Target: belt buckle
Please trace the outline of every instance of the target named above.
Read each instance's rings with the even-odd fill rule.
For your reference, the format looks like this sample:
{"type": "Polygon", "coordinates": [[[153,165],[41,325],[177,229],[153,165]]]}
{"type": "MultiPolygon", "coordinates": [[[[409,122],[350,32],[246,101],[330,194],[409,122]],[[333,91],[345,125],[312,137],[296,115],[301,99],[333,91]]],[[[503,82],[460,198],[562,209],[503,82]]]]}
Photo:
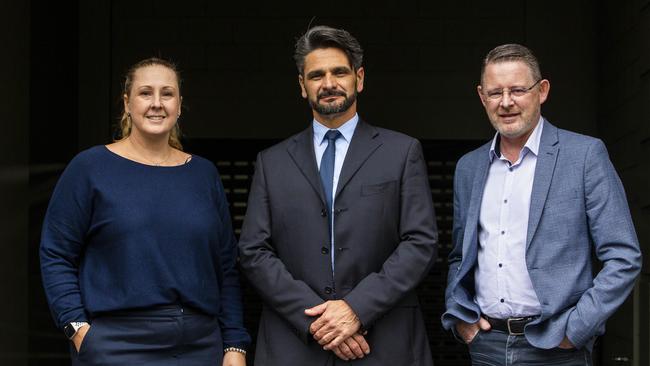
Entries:
{"type": "Polygon", "coordinates": [[[526,319],[524,318],[521,317],[517,318],[509,318],[506,320],[507,326],[508,331],[510,335],[521,336],[519,335],[524,335],[524,332],[519,332],[517,333],[512,331],[511,328],[511,321],[520,321],[526,319]]]}

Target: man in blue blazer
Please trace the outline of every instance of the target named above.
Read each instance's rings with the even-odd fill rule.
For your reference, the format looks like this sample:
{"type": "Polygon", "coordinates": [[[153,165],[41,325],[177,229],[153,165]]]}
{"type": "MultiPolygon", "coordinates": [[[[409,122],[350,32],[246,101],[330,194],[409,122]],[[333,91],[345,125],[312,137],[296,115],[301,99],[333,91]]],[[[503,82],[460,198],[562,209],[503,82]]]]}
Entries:
{"type": "Polygon", "coordinates": [[[446,311],[442,316],[443,325],[468,345],[473,365],[591,365],[591,352],[596,337],[604,333],[606,321],[627,297],[640,270],[641,254],[623,188],[601,140],[556,128],[541,116],[540,110],[549,93],[549,81],[542,78],[538,62],[530,50],[521,45],[505,44],[490,51],[484,60],[478,93],[489,118],[497,133],[490,142],[462,157],[457,165],[454,183],[454,204],[453,249],[449,256],[449,271],[446,295],[446,311]],[[602,269],[593,277],[592,252],[602,265],[602,269]]]}

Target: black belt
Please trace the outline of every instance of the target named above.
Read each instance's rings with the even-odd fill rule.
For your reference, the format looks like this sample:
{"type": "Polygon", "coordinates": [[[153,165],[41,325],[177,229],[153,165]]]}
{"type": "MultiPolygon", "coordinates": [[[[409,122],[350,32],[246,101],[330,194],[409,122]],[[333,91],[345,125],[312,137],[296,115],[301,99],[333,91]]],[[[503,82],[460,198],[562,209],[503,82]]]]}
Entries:
{"type": "Polygon", "coordinates": [[[537,316],[532,316],[528,317],[518,317],[503,319],[498,319],[489,317],[485,317],[490,324],[493,330],[501,331],[509,334],[510,335],[524,335],[524,329],[525,325],[531,322],[537,318],[537,316]]]}

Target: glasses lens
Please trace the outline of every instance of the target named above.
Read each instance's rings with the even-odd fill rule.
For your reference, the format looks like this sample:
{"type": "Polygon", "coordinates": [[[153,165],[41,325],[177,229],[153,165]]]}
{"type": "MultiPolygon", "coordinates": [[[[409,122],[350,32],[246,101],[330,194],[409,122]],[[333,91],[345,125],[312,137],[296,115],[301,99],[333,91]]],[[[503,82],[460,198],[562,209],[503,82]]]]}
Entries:
{"type": "Polygon", "coordinates": [[[520,97],[524,95],[528,92],[528,90],[523,88],[513,88],[510,90],[510,94],[516,97],[520,97]]]}
{"type": "Polygon", "coordinates": [[[495,100],[502,98],[503,92],[502,90],[495,90],[493,91],[488,92],[488,98],[495,100]]]}

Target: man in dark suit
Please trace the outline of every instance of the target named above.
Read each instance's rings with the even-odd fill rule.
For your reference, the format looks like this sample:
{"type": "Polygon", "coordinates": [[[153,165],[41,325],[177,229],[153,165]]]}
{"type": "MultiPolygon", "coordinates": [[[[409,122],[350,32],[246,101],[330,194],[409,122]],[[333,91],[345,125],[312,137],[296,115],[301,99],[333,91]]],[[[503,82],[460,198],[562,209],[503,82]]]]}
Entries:
{"type": "Polygon", "coordinates": [[[436,255],[437,233],[426,168],[419,141],[403,134],[372,126],[357,117],[357,94],[363,90],[362,50],[357,40],[344,30],[318,26],[308,30],[297,42],[295,56],[302,95],[313,109],[313,122],[307,129],[259,154],[239,245],[243,272],[264,299],[256,350],[255,365],[332,365],[344,360],[360,365],[433,365],[415,287],[428,273],[436,255]]]}
{"type": "Polygon", "coordinates": [[[457,165],[454,182],[454,202],[453,249],[449,256],[449,270],[445,312],[442,317],[443,325],[468,345],[473,365],[591,365],[591,353],[595,338],[604,333],[605,322],[627,297],[640,270],[641,254],[622,185],[601,140],[557,128],[542,117],[540,110],[549,93],[551,83],[542,77],[537,60],[528,48],[515,44],[506,44],[491,50],[484,60],[478,94],[492,124],[497,131],[493,139],[482,147],[463,156],[457,165]],[[592,252],[603,267],[593,276],[592,252]]]}

